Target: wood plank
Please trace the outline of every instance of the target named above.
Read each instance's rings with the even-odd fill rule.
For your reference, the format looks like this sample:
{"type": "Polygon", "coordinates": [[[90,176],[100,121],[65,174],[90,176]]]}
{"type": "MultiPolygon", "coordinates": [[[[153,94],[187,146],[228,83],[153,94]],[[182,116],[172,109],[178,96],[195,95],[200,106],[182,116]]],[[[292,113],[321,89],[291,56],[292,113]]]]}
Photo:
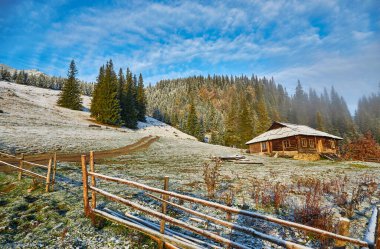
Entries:
{"type": "MultiPolygon", "coordinates": [[[[44,176],[33,172],[25,169],[21,169],[22,171],[22,172],[31,176],[37,177],[39,178],[46,179],[46,177],[44,176]]],[[[16,169],[20,170],[20,168],[17,166],[7,163],[3,161],[0,161],[0,163],[10,167],[16,168],[16,169]]]]}
{"type": "MultiPolygon", "coordinates": [[[[163,214],[161,213],[128,200],[112,194],[98,188],[89,186],[89,189],[93,190],[109,199],[126,205],[160,219],[164,220],[177,226],[181,227],[190,231],[218,242],[223,244],[227,246],[231,246],[235,248],[244,249],[249,249],[249,247],[243,245],[220,236],[210,232],[188,224],[182,221],[163,214]]],[[[167,192],[169,191],[164,191],[167,192]]]]}
{"type": "Polygon", "coordinates": [[[202,247],[191,245],[184,242],[180,240],[167,235],[161,233],[147,227],[136,224],[135,223],[124,220],[100,210],[94,208],[93,213],[102,217],[133,229],[148,235],[148,236],[151,235],[168,242],[172,244],[181,248],[188,249],[201,249],[202,247]]]}
{"type": "Polygon", "coordinates": [[[169,196],[178,198],[180,199],[197,203],[207,206],[216,208],[224,211],[247,216],[264,220],[279,224],[322,235],[326,237],[342,240],[348,241],[348,242],[362,246],[368,246],[367,242],[361,240],[348,237],[340,235],[324,230],[289,221],[281,220],[281,219],[258,213],[226,206],[221,204],[197,198],[160,189],[152,187],[132,181],[104,175],[97,173],[93,173],[89,172],[88,174],[102,179],[120,183],[136,187],[137,188],[161,194],[165,194],[169,196]]]}
{"type": "Polygon", "coordinates": [[[198,212],[194,210],[190,209],[184,207],[157,197],[150,194],[145,194],[155,199],[173,206],[179,209],[207,220],[211,221],[215,223],[232,229],[232,230],[236,230],[247,233],[248,234],[253,236],[270,242],[283,247],[285,248],[302,249],[312,249],[309,247],[303,246],[298,244],[280,239],[260,232],[254,229],[245,227],[226,221],[217,218],[198,212]]]}

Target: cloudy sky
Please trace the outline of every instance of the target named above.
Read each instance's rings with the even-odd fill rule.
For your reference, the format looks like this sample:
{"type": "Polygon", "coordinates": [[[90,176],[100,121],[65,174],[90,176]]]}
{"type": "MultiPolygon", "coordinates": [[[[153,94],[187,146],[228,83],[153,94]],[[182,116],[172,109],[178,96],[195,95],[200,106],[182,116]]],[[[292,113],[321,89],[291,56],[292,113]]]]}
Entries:
{"type": "Polygon", "coordinates": [[[143,73],[145,82],[153,84],[160,79],[180,77],[198,74],[256,75],[269,77],[273,76],[276,82],[284,85],[290,93],[294,92],[298,78],[306,89],[313,86],[317,91],[334,86],[345,98],[352,112],[355,108],[358,98],[364,94],[368,95],[379,90],[380,72],[380,0],[342,1],[325,0],[297,1],[293,0],[263,1],[248,0],[238,1],[86,1],[66,0],[44,1],[0,0],[0,62],[19,69],[36,68],[50,75],[65,75],[71,59],[75,59],[78,67],[80,80],[94,81],[99,67],[112,57],[116,67],[130,67],[134,73],[143,73]]]}

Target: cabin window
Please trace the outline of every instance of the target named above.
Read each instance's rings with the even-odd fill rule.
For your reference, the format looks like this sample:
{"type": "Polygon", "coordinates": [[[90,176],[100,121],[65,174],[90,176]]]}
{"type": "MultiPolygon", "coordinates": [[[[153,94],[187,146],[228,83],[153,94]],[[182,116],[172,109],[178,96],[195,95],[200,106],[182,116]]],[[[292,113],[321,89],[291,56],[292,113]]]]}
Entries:
{"type": "Polygon", "coordinates": [[[309,139],[309,146],[312,148],[316,147],[315,146],[314,139],[309,139]]]}
{"type": "Polygon", "coordinates": [[[288,140],[284,140],[283,143],[284,148],[288,148],[292,145],[290,145],[290,141],[288,140]]]}
{"type": "Polygon", "coordinates": [[[330,140],[330,147],[333,149],[335,149],[335,141],[334,140],[330,140]]]}
{"type": "Polygon", "coordinates": [[[301,138],[301,143],[302,147],[307,147],[307,139],[305,138],[301,138]]]}
{"type": "Polygon", "coordinates": [[[266,142],[262,142],[261,145],[262,150],[266,150],[267,148],[266,142]]]}

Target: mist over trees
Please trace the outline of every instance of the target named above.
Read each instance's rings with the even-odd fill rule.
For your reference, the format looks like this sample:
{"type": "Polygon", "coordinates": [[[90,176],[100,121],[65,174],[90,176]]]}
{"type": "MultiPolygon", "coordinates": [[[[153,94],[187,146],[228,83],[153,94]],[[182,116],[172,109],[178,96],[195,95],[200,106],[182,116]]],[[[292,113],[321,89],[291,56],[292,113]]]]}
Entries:
{"type": "MultiPolygon", "coordinates": [[[[259,78],[254,75],[250,77],[244,76],[209,76],[198,76],[160,81],[155,86],[151,86],[146,89],[148,105],[148,114],[177,128],[201,139],[206,134],[211,135],[211,142],[231,146],[244,147],[244,143],[268,129],[273,120],[306,125],[346,138],[353,138],[358,135],[354,121],[351,116],[344,98],[338,94],[334,88],[324,90],[320,95],[312,88],[308,92],[303,89],[302,84],[298,82],[294,95],[290,96],[284,87],[280,84],[276,84],[273,79],[259,78]]],[[[366,103],[367,99],[362,104],[366,103]]]]}
{"type": "Polygon", "coordinates": [[[377,142],[380,143],[380,82],[379,85],[379,89],[377,94],[373,94],[369,96],[364,96],[359,100],[357,109],[355,113],[355,121],[357,125],[360,132],[364,134],[370,131],[377,142]]]}

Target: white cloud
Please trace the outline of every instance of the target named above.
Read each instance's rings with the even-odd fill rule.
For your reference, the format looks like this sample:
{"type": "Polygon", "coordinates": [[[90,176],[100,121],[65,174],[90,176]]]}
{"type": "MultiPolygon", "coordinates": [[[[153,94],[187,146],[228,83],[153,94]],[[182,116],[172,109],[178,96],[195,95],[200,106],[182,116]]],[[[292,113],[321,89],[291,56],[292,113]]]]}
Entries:
{"type": "MultiPolygon", "coordinates": [[[[98,68],[109,59],[113,59],[115,67],[130,67],[135,72],[143,72],[146,79],[153,82],[161,77],[178,77],[187,75],[192,72],[201,74],[218,72],[231,74],[252,73],[269,76],[274,72],[276,77],[290,86],[298,79],[315,87],[357,81],[377,83],[379,78],[376,72],[380,71],[376,58],[371,57],[369,50],[363,51],[363,46],[368,46],[380,37],[372,28],[380,24],[371,20],[368,10],[374,9],[373,2],[352,2],[344,4],[331,0],[289,1],[232,0],[209,2],[181,1],[160,3],[144,1],[115,1],[114,5],[73,9],[58,22],[53,22],[55,16],[61,13],[59,7],[63,2],[52,5],[37,4],[32,1],[24,1],[14,18],[21,19],[25,14],[25,23],[30,23],[38,28],[39,23],[32,11],[46,11],[46,15],[42,17],[41,22],[48,23],[46,32],[39,34],[39,40],[27,45],[35,51],[30,53],[29,65],[37,65],[43,60],[42,56],[50,56],[48,70],[65,73],[67,65],[71,58],[76,60],[82,80],[95,80],[98,68]],[[59,70],[62,64],[65,70],[59,70]]],[[[10,57],[16,57],[24,51],[18,47],[10,52],[10,57]]],[[[378,48],[373,48],[371,52],[378,52],[378,48]]]]}
{"type": "Polygon", "coordinates": [[[370,94],[376,92],[380,79],[380,45],[376,43],[364,47],[355,54],[348,55],[328,54],[318,55],[319,60],[314,61],[308,65],[295,67],[290,66],[274,72],[268,72],[268,74],[273,75],[276,82],[287,85],[290,93],[294,92],[298,78],[306,88],[312,87],[321,93],[324,88],[330,89],[332,85],[347,101],[351,112],[353,113],[356,107],[357,101],[361,96],[370,94]]]}

